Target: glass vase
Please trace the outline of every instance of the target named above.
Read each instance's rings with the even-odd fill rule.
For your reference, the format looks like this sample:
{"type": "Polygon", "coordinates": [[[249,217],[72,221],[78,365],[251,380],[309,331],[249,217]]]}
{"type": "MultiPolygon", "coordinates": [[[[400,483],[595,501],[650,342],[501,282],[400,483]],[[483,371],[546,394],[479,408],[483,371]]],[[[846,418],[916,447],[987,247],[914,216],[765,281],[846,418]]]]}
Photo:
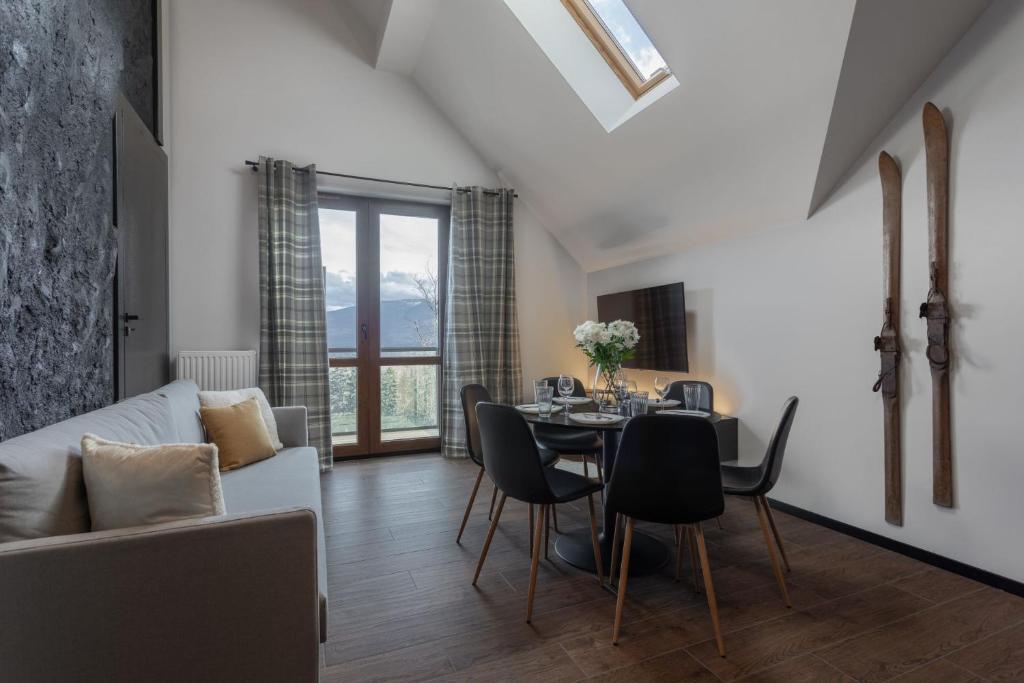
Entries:
{"type": "Polygon", "coordinates": [[[607,412],[614,411],[617,404],[616,397],[617,384],[620,378],[621,368],[617,367],[608,368],[597,364],[592,389],[592,398],[600,412],[607,412]]]}

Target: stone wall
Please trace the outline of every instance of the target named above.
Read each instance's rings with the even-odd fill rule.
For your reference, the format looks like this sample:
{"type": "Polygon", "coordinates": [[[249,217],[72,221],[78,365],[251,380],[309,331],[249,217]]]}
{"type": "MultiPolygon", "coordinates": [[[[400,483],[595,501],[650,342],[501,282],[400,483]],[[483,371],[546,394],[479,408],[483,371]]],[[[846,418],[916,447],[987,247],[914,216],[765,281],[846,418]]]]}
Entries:
{"type": "Polygon", "coordinates": [[[3,0],[0,4],[0,304],[0,441],[109,403],[113,400],[113,292],[116,242],[112,222],[113,184],[112,125],[115,96],[121,89],[152,130],[154,118],[154,3],[150,0],[3,0]]]}

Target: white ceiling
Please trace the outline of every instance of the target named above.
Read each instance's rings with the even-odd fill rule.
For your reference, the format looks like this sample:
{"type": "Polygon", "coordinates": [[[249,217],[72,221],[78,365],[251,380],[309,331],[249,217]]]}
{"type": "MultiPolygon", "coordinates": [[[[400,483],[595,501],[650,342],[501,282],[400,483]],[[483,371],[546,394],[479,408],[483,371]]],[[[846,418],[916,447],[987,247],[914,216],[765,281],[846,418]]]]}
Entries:
{"type": "Polygon", "coordinates": [[[858,97],[871,97],[877,111],[896,111],[989,0],[944,0],[928,21],[914,21],[913,6],[922,12],[931,0],[899,0],[905,5],[899,31],[884,23],[889,0],[727,0],[626,0],[682,85],[610,133],[601,126],[502,0],[439,0],[431,19],[422,11],[395,12],[395,5],[421,0],[337,0],[372,32],[369,62],[410,76],[505,182],[516,187],[521,197],[587,272],[804,219],[814,196],[818,202],[887,122],[833,113],[833,105],[858,97]],[[874,89],[871,69],[879,69],[865,43],[900,40],[910,32],[915,57],[890,66],[903,74],[874,89]],[[387,55],[388,14],[399,17],[398,41],[387,55]],[[882,30],[853,30],[855,5],[861,27],[869,16],[882,30]]]}

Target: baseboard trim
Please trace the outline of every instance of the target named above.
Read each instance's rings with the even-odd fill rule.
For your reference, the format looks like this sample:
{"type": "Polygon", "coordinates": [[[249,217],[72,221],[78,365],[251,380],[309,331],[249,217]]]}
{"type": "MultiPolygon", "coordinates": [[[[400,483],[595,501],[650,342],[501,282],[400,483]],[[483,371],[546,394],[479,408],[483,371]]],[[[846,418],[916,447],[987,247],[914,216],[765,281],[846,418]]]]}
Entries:
{"type": "Polygon", "coordinates": [[[772,508],[808,521],[898,553],[1016,595],[1024,597],[1024,583],[948,558],[824,516],[774,499],[769,499],[772,508]]]}

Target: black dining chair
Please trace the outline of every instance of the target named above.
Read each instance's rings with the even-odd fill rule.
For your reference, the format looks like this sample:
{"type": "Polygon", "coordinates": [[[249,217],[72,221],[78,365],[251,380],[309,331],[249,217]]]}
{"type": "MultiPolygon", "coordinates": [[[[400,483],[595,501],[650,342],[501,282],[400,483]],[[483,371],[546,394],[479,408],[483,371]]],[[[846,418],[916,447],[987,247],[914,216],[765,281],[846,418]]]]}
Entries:
{"type": "Polygon", "coordinates": [[[603,484],[560,469],[543,467],[540,461],[537,444],[527,423],[514,407],[490,403],[478,403],[476,407],[479,422],[485,467],[501,493],[486,539],[482,548],[472,583],[476,584],[484,564],[488,550],[506,500],[510,497],[539,507],[532,543],[530,580],[528,589],[526,623],[531,621],[541,547],[541,538],[547,512],[556,504],[571,502],[586,497],[588,501],[592,544],[600,583],[604,582],[593,495],[603,489],[603,484]]]}
{"type": "MultiPolygon", "coordinates": [[[[589,476],[588,467],[588,459],[592,459],[597,470],[597,479],[603,480],[601,461],[603,442],[597,431],[591,430],[570,430],[554,426],[537,423],[534,427],[534,434],[538,443],[543,447],[554,451],[562,455],[578,455],[582,460],[584,468],[584,476],[589,476]]],[[[572,397],[589,397],[582,381],[573,377],[574,385],[572,397]]],[[[559,377],[555,376],[542,379],[553,388],[556,396],[560,395],[557,388],[559,377]]]]}
{"type": "Polygon", "coordinates": [[[696,409],[711,412],[714,410],[714,393],[712,385],[707,382],[695,380],[677,380],[670,384],[665,397],[667,399],[678,400],[685,407],[685,387],[688,385],[696,385],[704,388],[702,399],[696,409]]]}
{"type": "Polygon", "coordinates": [[[792,396],[785,402],[780,420],[770,440],[765,457],[759,465],[745,466],[729,464],[721,464],[723,490],[726,494],[749,497],[753,500],[774,573],[787,608],[791,605],[785,580],[774,551],[776,543],[787,571],[789,571],[789,563],[766,496],[773,488],[779,477],[789,435],[799,402],[798,397],[792,396]]]}
{"type": "Polygon", "coordinates": [[[636,520],[669,525],[682,525],[694,536],[697,553],[693,561],[700,563],[706,596],[719,654],[724,656],[725,650],[720,628],[717,605],[701,523],[719,516],[725,510],[719,465],[717,434],[712,424],[702,417],[681,415],[647,415],[632,418],[623,430],[606,496],[606,505],[616,513],[611,564],[613,573],[618,562],[620,527],[625,526],[622,542],[620,575],[612,641],[618,643],[626,593],[634,525],[636,520]]]}
{"type": "MultiPolygon", "coordinates": [[[[456,542],[460,542],[469,517],[485,471],[485,467],[483,459],[479,426],[475,409],[476,404],[482,402],[492,402],[492,397],[486,388],[479,384],[470,384],[462,387],[460,395],[466,428],[467,450],[472,461],[480,467],[479,471],[462,519],[456,542]]],[[[558,453],[545,449],[539,449],[539,458],[542,465],[546,467],[554,465],[558,459],[558,453]]],[[[498,489],[496,485],[493,489],[488,520],[492,519],[498,489]]],[[[530,523],[531,535],[533,530],[532,522],[533,516],[531,507],[530,523]]]]}

